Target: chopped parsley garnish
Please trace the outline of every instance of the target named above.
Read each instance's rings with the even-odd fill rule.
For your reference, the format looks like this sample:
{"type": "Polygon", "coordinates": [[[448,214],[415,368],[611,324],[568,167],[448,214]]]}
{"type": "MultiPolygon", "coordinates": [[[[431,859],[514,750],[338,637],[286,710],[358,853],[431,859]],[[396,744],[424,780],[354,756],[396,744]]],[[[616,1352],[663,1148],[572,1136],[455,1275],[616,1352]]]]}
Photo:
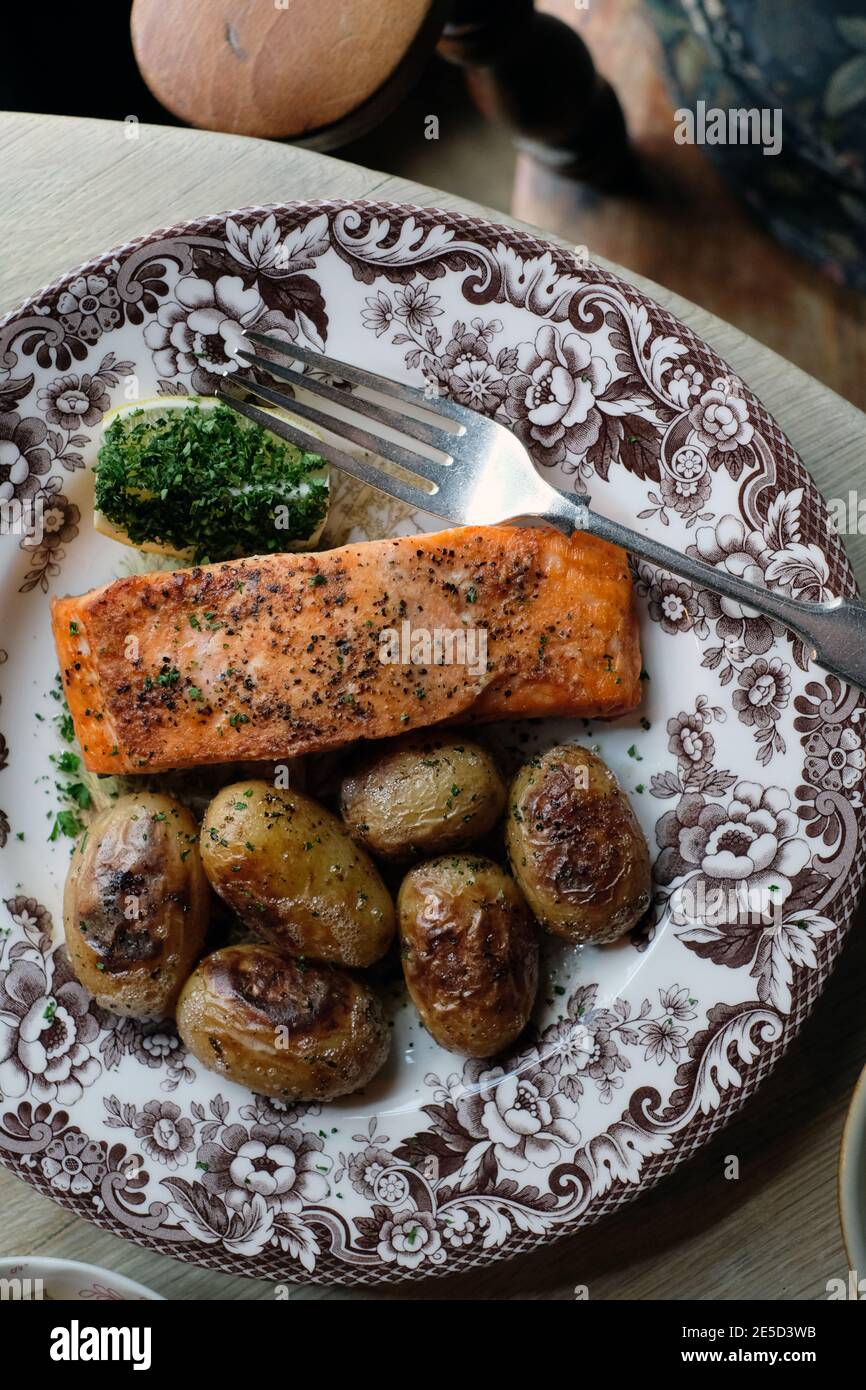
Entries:
{"type": "Polygon", "coordinates": [[[64,789],[64,793],[68,799],[72,800],[82,809],[89,809],[92,803],[90,791],[84,783],[79,782],[74,784],[67,785],[64,789]]]}
{"type": "Polygon", "coordinates": [[[72,811],[62,811],[57,814],[48,840],[54,843],[62,834],[75,839],[84,827],[72,811]]]}
{"type": "Polygon", "coordinates": [[[223,404],[207,410],[195,404],[183,409],[133,411],[116,418],[106,430],[96,469],[96,506],[113,524],[125,532],[133,544],[160,542],[178,551],[190,550],[195,563],[284,550],[291,541],[309,538],[326,515],[329,485],[318,473],[325,467],[322,457],[282,441],[258,426],[249,424],[223,404]]]}
{"type": "Polygon", "coordinates": [[[49,755],[50,761],[56,765],[60,772],[70,774],[74,773],[78,770],[80,763],[80,757],[68,750],[64,750],[60,755],[49,755]]]}

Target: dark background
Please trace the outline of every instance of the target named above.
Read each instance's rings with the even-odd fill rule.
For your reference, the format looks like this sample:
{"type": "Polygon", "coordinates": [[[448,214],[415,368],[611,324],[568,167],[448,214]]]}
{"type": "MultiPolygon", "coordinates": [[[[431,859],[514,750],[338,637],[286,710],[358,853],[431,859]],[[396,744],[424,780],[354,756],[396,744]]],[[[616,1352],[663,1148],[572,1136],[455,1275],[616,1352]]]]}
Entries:
{"type": "Polygon", "coordinates": [[[19,0],[5,12],[0,47],[0,108],[121,120],[132,113],[142,121],[176,125],[180,124],[155,100],[140,77],[131,46],[129,23],[130,4],[123,1],[46,7],[31,0],[19,0]]]}

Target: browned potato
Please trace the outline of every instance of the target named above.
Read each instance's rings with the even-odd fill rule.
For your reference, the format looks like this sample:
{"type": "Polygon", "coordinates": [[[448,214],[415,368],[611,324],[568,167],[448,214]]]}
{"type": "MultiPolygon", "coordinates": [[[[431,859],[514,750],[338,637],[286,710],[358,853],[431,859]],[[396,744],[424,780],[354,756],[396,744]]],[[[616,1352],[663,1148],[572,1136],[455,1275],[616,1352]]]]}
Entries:
{"type": "Polygon", "coordinates": [[[64,921],[67,944],[76,976],[98,1003],[118,1014],[148,1021],[170,1015],[180,990],[202,948],[208,920],[210,893],[200,860],[197,823],[185,806],[163,795],[144,793],[127,795],[97,816],[78,842],[72,856],[64,896],[64,921]]]}
{"type": "Polygon", "coordinates": [[[368,987],[343,970],[303,963],[261,943],[229,946],[205,958],[186,982],[177,1007],[177,1026],[184,1043],[203,1065],[258,1093],[288,1101],[331,1100],[362,1088],[383,1065],[390,1047],[390,1034],[380,1001],[368,987]]]}
{"type": "Polygon", "coordinates": [[[294,790],[277,790],[264,781],[238,782],[220,792],[208,806],[202,825],[201,848],[204,869],[213,887],[245,924],[288,953],[353,967],[367,967],[383,955],[394,937],[395,919],[393,902],[375,866],[362,848],[356,846],[339,819],[305,794],[294,790]]]}
{"type": "Polygon", "coordinates": [[[478,744],[455,734],[438,736],[416,736],[370,749],[343,781],[340,795],[342,815],[353,837],[381,857],[394,860],[446,852],[472,842],[489,831],[505,809],[506,788],[491,756],[478,744]]]}
{"type": "Polygon", "coordinates": [[[479,1059],[496,1055],[517,1038],[527,1023],[537,990],[539,949],[536,933],[522,894],[511,876],[490,859],[450,855],[416,865],[404,879],[397,898],[404,973],[409,991],[427,1030],[442,1047],[479,1059]]]}
{"type": "Polygon", "coordinates": [[[629,800],[604,762],[584,747],[563,744],[532,760],[520,770],[511,788],[506,826],[506,843],[513,872],[539,922],[551,932],[575,943],[611,942],[633,928],[650,903],[650,861],[647,843],[629,800]]]}

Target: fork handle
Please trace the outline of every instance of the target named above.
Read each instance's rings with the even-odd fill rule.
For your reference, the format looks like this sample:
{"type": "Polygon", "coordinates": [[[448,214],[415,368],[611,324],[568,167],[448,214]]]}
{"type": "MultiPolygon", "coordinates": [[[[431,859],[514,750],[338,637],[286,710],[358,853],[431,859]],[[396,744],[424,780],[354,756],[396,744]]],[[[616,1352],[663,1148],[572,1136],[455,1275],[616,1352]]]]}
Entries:
{"type": "Polygon", "coordinates": [[[856,600],[836,599],[827,604],[797,600],[760,587],[674,549],[595,512],[580,499],[555,490],[557,500],[544,514],[553,524],[591,533],[693,583],[737,602],[770,618],[780,621],[803,642],[812,658],[828,671],[861,690],[866,690],[866,605],[856,600]]]}

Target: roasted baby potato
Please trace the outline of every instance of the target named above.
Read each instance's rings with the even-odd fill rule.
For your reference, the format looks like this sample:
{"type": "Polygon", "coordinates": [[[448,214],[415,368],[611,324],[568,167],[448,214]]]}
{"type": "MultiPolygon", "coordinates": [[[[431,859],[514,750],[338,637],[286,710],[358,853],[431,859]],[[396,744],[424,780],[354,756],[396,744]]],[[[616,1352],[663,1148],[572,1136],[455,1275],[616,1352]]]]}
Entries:
{"type": "Polygon", "coordinates": [[[186,1046],[207,1067],[260,1094],[289,1101],[330,1100],[362,1088],[382,1066],[389,1052],[390,1036],[382,1005],[374,992],[345,971],[298,961],[262,943],[229,946],[206,957],[188,979],[177,1006],[177,1027],[186,1046]]]}
{"type": "Polygon", "coordinates": [[[180,990],[202,948],[209,915],[210,891],[200,861],[197,822],[182,804],[164,795],[141,793],[124,796],[94,819],[73,850],[64,896],[64,921],[67,944],[77,978],[98,1003],[117,1014],[148,1021],[170,1015],[180,990]]]}
{"type": "Polygon", "coordinates": [[[355,845],[339,819],[305,794],[292,790],[278,790],[263,781],[239,782],[222,790],[207,807],[201,830],[202,861],[210,884],[243,921],[278,948],[291,954],[353,967],[367,967],[383,955],[395,935],[394,905],[379,873],[363,849],[355,845]]]}
{"type": "Polygon", "coordinates": [[[522,894],[510,875],[490,859],[449,855],[421,863],[407,873],[397,897],[403,968],[409,992],[429,1033],[443,1048],[477,1058],[493,1057],[516,1039],[527,1023],[537,990],[539,948],[536,932],[522,894]]]}
{"type": "Polygon", "coordinates": [[[354,838],[380,857],[395,860],[440,853],[466,845],[490,830],[505,808],[506,788],[492,758],[480,745],[457,735],[415,737],[370,749],[342,782],[340,798],[342,816],[354,838]]]}
{"type": "Polygon", "coordinates": [[[611,942],[633,928],[650,903],[650,860],[647,842],[626,794],[602,760],[578,745],[562,745],[525,764],[511,787],[506,825],[506,843],[513,872],[537,920],[551,932],[577,944],[611,942]]]}

